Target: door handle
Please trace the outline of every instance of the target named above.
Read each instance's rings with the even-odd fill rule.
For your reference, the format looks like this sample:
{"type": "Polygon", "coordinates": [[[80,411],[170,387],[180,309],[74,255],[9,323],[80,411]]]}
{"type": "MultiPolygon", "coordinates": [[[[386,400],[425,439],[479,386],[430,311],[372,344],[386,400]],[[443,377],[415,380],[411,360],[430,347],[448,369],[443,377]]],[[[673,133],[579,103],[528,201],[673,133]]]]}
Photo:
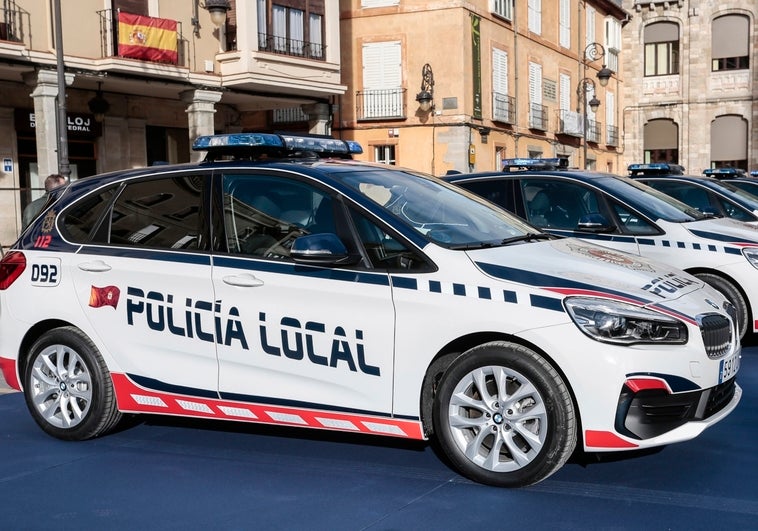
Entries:
{"type": "Polygon", "coordinates": [[[94,261],[82,263],[78,265],[79,269],[90,272],[105,272],[109,271],[113,268],[101,260],[94,260],[94,261]]]}
{"type": "Polygon", "coordinates": [[[253,275],[248,273],[244,273],[237,275],[231,275],[223,277],[224,283],[235,286],[246,287],[256,287],[264,285],[264,282],[253,275]]]}

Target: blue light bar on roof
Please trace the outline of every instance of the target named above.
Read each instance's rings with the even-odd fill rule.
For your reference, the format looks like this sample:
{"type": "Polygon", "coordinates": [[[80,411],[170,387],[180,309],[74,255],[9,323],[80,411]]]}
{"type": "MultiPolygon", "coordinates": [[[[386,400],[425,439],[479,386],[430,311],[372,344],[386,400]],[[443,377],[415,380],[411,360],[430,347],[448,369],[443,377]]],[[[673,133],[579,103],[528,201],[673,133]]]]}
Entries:
{"type": "Polygon", "coordinates": [[[745,175],[745,171],[738,168],[712,168],[710,169],[705,169],[703,172],[704,175],[711,176],[719,177],[732,176],[738,176],[745,175]]]}
{"type": "Polygon", "coordinates": [[[541,169],[560,168],[568,168],[568,159],[562,158],[514,158],[510,159],[502,159],[502,167],[505,171],[509,168],[541,169]]]}
{"type": "Polygon", "coordinates": [[[336,155],[359,154],[364,153],[361,147],[356,141],[345,141],[328,137],[297,135],[282,135],[270,133],[236,133],[234,134],[225,134],[201,136],[197,138],[193,144],[192,149],[196,151],[210,151],[216,149],[243,148],[269,148],[284,149],[288,151],[306,151],[329,155],[336,155]]]}
{"type": "Polygon", "coordinates": [[[683,174],[684,170],[683,166],[675,164],[663,163],[657,162],[659,163],[640,163],[630,164],[627,169],[629,173],[633,175],[672,174],[683,174]]]}
{"type": "Polygon", "coordinates": [[[754,177],[758,177],[758,170],[752,170],[750,173],[750,175],[754,177]]]}
{"type": "Polygon", "coordinates": [[[230,147],[274,147],[281,148],[285,147],[284,141],[279,135],[258,133],[238,133],[236,134],[227,134],[200,136],[194,142],[192,148],[196,151],[206,151],[213,148],[230,147]]]}

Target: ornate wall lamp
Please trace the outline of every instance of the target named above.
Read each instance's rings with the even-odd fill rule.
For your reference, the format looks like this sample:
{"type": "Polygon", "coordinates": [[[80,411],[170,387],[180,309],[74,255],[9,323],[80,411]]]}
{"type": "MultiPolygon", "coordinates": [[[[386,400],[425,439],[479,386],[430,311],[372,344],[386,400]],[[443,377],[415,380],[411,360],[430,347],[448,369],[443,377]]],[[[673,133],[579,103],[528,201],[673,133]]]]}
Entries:
{"type": "MultiPolygon", "coordinates": [[[[588,125],[587,107],[594,113],[597,111],[601,103],[597,97],[595,89],[596,87],[594,80],[584,77],[579,83],[577,87],[577,93],[582,103],[583,139],[583,154],[584,168],[587,169],[587,151],[588,125]],[[588,102],[587,94],[591,88],[592,92],[592,97],[588,102]]],[[[605,57],[605,49],[601,44],[594,42],[588,45],[584,52],[583,67],[583,71],[586,77],[587,64],[605,57]]],[[[598,81],[601,87],[606,87],[613,73],[604,63],[596,75],[598,81]]]]}
{"type": "Polygon", "coordinates": [[[419,105],[419,110],[425,113],[427,113],[434,109],[434,81],[433,72],[431,67],[427,62],[422,69],[422,74],[421,91],[417,94],[415,98],[419,105]]]}
{"type": "Polygon", "coordinates": [[[90,111],[94,116],[97,122],[102,122],[104,118],[105,113],[107,113],[110,108],[110,104],[104,97],[101,89],[102,83],[98,81],[98,88],[95,96],[88,101],[88,107],[90,111]]]}

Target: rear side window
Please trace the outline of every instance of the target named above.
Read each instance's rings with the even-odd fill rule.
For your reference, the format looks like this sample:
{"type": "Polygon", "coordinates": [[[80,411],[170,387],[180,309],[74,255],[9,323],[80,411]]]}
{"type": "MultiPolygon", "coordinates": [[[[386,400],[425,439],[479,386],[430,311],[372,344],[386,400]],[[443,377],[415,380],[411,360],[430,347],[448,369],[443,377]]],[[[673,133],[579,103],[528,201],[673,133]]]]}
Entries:
{"type": "Polygon", "coordinates": [[[89,242],[94,232],[96,227],[103,216],[105,209],[109,206],[119,185],[115,185],[110,188],[97,194],[90,195],[79,201],[66,211],[63,218],[62,227],[66,237],[71,241],[77,243],[85,243],[89,242]]]}
{"type": "Polygon", "coordinates": [[[201,211],[205,179],[200,176],[188,176],[180,177],[172,176],[163,178],[129,182],[120,193],[104,223],[96,233],[95,242],[124,246],[134,246],[165,249],[197,249],[201,247],[203,225],[201,211]]]}

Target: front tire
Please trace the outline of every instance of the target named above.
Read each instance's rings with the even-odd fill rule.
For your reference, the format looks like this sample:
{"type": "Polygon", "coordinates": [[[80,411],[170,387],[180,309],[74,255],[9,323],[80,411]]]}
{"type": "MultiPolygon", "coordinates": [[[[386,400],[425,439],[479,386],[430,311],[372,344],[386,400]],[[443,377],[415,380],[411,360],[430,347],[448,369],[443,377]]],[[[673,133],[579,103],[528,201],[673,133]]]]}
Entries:
{"type": "Polygon", "coordinates": [[[36,422],[47,433],[62,440],[85,440],[102,435],[114,428],[121,418],[121,414],[117,409],[114,390],[105,362],[93,342],[79,330],[73,327],[62,327],[45,332],[31,347],[24,372],[24,393],[27,406],[36,422]]]}
{"type": "Polygon", "coordinates": [[[577,437],[577,424],[573,402],[567,387],[558,373],[541,355],[521,345],[505,342],[492,342],[471,349],[456,359],[443,376],[435,398],[433,413],[435,433],[442,450],[460,473],[478,482],[495,486],[514,487],[530,485],[547,478],[566,462],[575,448],[577,437]]]}

